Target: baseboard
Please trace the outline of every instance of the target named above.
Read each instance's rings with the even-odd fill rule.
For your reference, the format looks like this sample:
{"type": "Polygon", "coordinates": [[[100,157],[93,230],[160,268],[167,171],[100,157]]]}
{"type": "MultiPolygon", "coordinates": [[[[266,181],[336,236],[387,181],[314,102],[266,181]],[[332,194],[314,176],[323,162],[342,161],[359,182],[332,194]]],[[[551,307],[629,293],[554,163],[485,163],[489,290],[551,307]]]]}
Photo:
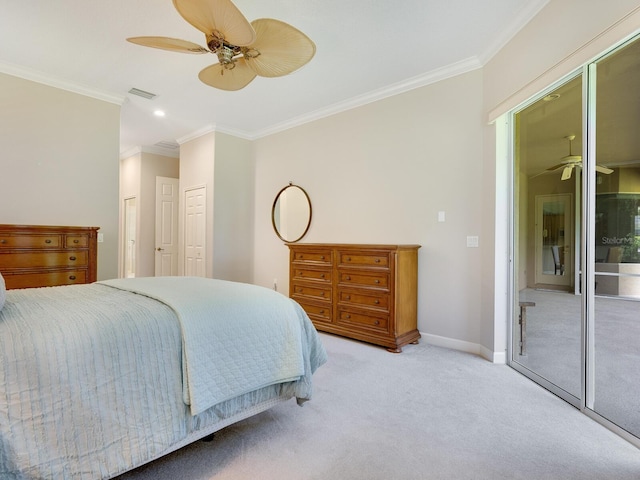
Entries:
{"type": "Polygon", "coordinates": [[[494,352],[482,345],[457,339],[430,334],[421,332],[422,340],[431,345],[457,350],[478,355],[493,363],[502,364],[506,363],[506,356],[505,352],[494,352]]]}

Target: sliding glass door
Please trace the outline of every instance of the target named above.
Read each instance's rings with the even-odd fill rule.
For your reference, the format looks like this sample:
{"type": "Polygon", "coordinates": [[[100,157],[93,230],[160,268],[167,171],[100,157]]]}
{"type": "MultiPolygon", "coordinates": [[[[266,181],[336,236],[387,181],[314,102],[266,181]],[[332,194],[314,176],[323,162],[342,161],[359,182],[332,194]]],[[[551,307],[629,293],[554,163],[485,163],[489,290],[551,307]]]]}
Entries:
{"type": "Polygon", "coordinates": [[[587,413],[629,437],[640,437],[640,81],[640,41],[636,40],[619,47],[553,87],[513,113],[513,261],[513,313],[509,361],[510,365],[587,413]]]}
{"type": "Polygon", "coordinates": [[[514,114],[515,138],[515,198],[514,219],[517,225],[516,234],[515,309],[513,335],[512,365],[566,400],[578,406],[582,398],[581,369],[582,347],[581,340],[582,312],[578,270],[580,263],[579,253],[582,249],[581,234],[581,158],[577,155],[581,146],[583,117],[582,110],[583,76],[577,74],[514,114]]]}
{"type": "Polygon", "coordinates": [[[590,127],[594,144],[589,146],[594,151],[593,173],[593,237],[590,242],[593,254],[590,264],[593,275],[594,297],[593,310],[589,318],[589,377],[586,407],[636,436],[640,435],[640,41],[636,41],[616,50],[590,67],[595,105],[590,111],[595,121],[590,127]]]}

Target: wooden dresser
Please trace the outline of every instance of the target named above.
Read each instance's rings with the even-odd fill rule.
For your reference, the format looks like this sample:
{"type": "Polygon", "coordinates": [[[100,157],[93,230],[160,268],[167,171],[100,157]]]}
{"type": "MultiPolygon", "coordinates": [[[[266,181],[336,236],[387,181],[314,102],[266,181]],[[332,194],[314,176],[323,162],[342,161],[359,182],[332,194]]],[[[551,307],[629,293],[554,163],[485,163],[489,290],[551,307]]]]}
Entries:
{"type": "Polygon", "coordinates": [[[7,289],[11,289],[79,284],[95,282],[97,275],[97,227],[0,225],[0,270],[5,280],[7,289]]]}
{"type": "Polygon", "coordinates": [[[290,296],[302,306],[318,330],[337,334],[387,347],[389,351],[400,353],[403,345],[419,342],[420,334],[417,329],[417,273],[419,245],[306,244],[288,243],[290,250],[290,296]]]}

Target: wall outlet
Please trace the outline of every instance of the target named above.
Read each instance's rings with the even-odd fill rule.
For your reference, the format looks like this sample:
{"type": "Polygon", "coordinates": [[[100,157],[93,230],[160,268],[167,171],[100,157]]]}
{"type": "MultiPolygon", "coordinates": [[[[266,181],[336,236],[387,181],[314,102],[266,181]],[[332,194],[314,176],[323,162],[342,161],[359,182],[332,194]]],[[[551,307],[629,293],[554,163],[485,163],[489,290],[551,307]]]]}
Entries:
{"type": "Polygon", "coordinates": [[[443,211],[439,211],[438,214],[438,222],[445,222],[445,212],[443,211]]]}
{"type": "Polygon", "coordinates": [[[273,283],[273,287],[274,291],[277,291],[277,278],[274,278],[273,283]]]}
{"type": "Polygon", "coordinates": [[[98,233],[97,236],[97,242],[99,243],[103,243],[103,233],[98,233]]]}

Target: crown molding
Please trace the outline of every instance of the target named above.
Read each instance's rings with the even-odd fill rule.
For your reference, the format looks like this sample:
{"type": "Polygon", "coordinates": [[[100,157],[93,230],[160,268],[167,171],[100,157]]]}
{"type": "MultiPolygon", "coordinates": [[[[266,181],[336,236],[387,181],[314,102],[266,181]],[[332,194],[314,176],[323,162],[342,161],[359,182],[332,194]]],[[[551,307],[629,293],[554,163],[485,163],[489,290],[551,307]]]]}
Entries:
{"type": "Polygon", "coordinates": [[[125,102],[126,97],[103,91],[64,80],[54,78],[50,76],[34,70],[8,63],[0,62],[0,73],[3,73],[68,91],[111,103],[121,105],[125,102]]]}
{"type": "Polygon", "coordinates": [[[528,2],[515,19],[510,25],[506,25],[497,36],[490,46],[479,57],[481,64],[484,66],[526,25],[551,1],[549,0],[535,0],[537,1],[528,2]]]}
{"type": "Polygon", "coordinates": [[[207,125],[193,132],[181,137],[176,139],[176,142],[180,145],[187,142],[200,137],[209,133],[216,132],[216,125],[207,125]]]}
{"type": "Polygon", "coordinates": [[[481,68],[482,64],[477,57],[472,57],[423,74],[413,77],[401,82],[379,89],[367,93],[329,106],[259,131],[252,135],[250,139],[256,139],[270,135],[307,123],[355,108],[431,84],[481,68]]]}

